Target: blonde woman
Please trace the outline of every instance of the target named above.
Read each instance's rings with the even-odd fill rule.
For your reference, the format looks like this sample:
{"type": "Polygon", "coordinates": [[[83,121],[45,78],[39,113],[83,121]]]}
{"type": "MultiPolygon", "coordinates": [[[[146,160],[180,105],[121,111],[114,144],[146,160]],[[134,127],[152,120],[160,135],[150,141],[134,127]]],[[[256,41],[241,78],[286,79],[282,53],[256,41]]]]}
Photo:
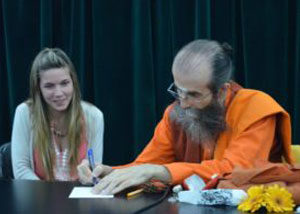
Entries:
{"type": "Polygon", "coordinates": [[[65,181],[74,180],[78,179],[76,170],[76,166],[87,157],[87,149],[92,148],[94,152],[95,162],[102,163],[104,122],[102,113],[96,106],[80,100],[80,91],[77,78],[73,64],[67,55],[61,50],[57,48],[52,49],[46,48],[36,56],[33,62],[30,75],[30,96],[28,100],[20,104],[16,109],[13,126],[12,137],[12,159],[13,171],[15,179],[45,180],[52,181],[58,180],[65,181]]]}

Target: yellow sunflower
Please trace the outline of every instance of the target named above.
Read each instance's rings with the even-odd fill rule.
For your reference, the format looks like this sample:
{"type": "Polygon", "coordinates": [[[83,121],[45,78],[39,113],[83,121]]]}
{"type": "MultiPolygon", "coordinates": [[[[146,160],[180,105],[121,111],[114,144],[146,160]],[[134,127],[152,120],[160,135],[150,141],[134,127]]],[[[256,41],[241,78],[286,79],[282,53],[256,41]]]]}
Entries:
{"type": "Polygon", "coordinates": [[[269,212],[279,212],[292,211],[295,205],[293,200],[292,197],[291,193],[288,192],[285,188],[281,187],[278,185],[272,185],[274,186],[269,186],[265,188],[265,197],[266,207],[269,212]]]}
{"type": "Polygon", "coordinates": [[[264,198],[264,186],[262,185],[258,186],[253,186],[249,188],[247,192],[248,196],[238,207],[239,210],[248,212],[246,211],[254,212],[260,208],[261,207],[265,205],[264,198]]]}

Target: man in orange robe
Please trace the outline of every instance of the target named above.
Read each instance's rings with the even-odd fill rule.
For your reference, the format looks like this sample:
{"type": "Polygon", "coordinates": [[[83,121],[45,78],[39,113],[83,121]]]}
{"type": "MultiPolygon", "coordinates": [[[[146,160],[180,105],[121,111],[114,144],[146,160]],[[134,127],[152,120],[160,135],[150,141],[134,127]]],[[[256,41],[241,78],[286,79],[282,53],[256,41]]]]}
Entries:
{"type": "Polygon", "coordinates": [[[256,90],[244,89],[236,83],[231,81],[232,63],[230,55],[230,47],[226,44],[222,45],[214,41],[202,40],[196,40],[183,47],[175,57],[172,68],[174,83],[167,89],[177,100],[167,108],[162,119],[156,128],[153,138],[143,151],[134,162],[128,165],[114,168],[103,165],[98,165],[91,174],[88,163],[84,160],[78,167],[80,180],[84,183],[90,183],[93,175],[103,177],[93,189],[95,193],[114,194],[126,188],[141,184],[153,178],[174,184],[179,184],[186,178],[193,174],[197,174],[206,181],[215,173],[222,175],[231,172],[236,165],[245,168],[253,167],[255,161],[265,161],[280,162],[283,156],[287,162],[291,163],[291,131],[289,115],[279,104],[268,95],[256,90]]]}

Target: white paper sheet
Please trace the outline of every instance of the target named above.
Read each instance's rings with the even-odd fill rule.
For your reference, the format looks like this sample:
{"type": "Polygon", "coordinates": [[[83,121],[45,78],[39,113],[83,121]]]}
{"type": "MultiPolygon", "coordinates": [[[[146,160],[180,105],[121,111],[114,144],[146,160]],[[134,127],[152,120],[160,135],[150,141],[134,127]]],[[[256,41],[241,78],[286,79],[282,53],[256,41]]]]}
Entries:
{"type": "Polygon", "coordinates": [[[94,194],[91,192],[92,188],[93,187],[74,187],[72,191],[69,196],[69,198],[112,198],[115,196],[113,195],[106,195],[94,194]]]}

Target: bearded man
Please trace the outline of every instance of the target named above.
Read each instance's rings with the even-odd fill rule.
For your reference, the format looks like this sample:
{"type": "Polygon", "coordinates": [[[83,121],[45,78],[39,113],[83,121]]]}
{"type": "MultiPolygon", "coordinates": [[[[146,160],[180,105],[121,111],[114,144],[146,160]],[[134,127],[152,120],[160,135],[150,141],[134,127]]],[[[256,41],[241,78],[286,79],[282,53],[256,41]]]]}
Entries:
{"type": "Polygon", "coordinates": [[[230,55],[230,46],[226,44],[222,45],[215,41],[203,40],[196,40],[183,47],[175,57],[172,68],[174,80],[168,90],[177,100],[167,108],[163,117],[156,128],[153,138],[132,164],[115,168],[103,165],[98,165],[93,172],[90,171],[88,161],[84,160],[78,167],[79,177],[83,183],[91,183],[93,175],[102,178],[93,189],[94,193],[109,194],[114,194],[132,186],[138,185],[153,179],[157,179],[174,184],[180,184],[186,178],[193,174],[199,175],[204,181],[208,181],[214,173],[221,175],[229,173],[237,166],[245,168],[253,167],[255,161],[265,161],[280,162],[283,156],[288,163],[292,162],[290,150],[291,140],[291,131],[289,114],[268,95],[260,91],[243,88],[231,80],[232,68],[232,61],[230,55]]]}

